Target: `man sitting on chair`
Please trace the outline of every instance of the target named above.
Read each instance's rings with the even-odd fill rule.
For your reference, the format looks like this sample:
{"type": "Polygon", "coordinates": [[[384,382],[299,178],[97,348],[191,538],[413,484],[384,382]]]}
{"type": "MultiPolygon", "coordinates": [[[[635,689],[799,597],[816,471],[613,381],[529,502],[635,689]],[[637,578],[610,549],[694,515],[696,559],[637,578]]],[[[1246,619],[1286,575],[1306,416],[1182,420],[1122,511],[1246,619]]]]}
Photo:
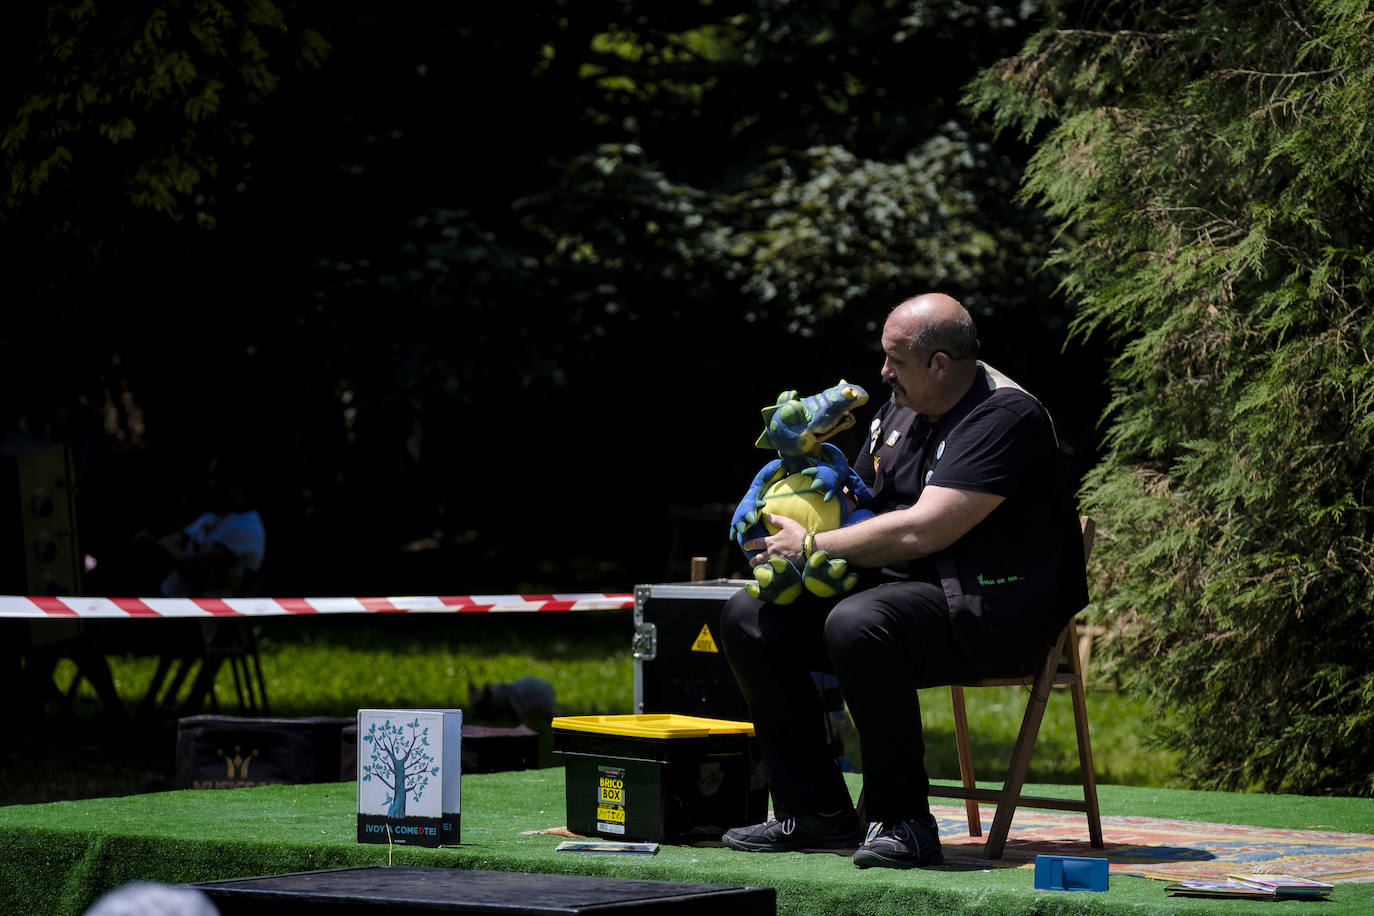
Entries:
{"type": "Polygon", "coordinates": [[[178,532],[164,536],[157,543],[173,561],[173,568],[161,583],[160,592],[165,597],[250,597],[255,591],[254,581],[262,566],[265,550],[265,529],[260,515],[255,507],[256,483],[252,467],[242,455],[226,454],[211,461],[207,477],[210,502],[208,509],[178,532]]]}
{"type": "Polygon", "coordinates": [[[891,312],[882,330],[883,376],[892,398],[880,408],[854,466],[874,495],[874,519],[810,536],[797,522],[773,515],[779,532],[741,545],[760,552],[753,565],[781,555],[799,567],[818,551],[847,561],[861,573],[858,587],[844,596],[823,599],[808,595],[786,607],[769,604],[740,591],[724,604],[721,622],[723,648],[751,710],[759,745],[769,770],[776,821],[726,831],[722,841],[736,849],[757,852],[856,848],[855,865],[907,868],[944,861],[930,807],[917,688],[944,685],[973,677],[1022,675],[1038,667],[1068,619],[1088,603],[1081,536],[1050,416],[1035,397],[977,358],[977,332],[969,312],[948,295],[932,293],[906,300],[891,312]],[[868,843],[824,732],[811,671],[835,673],[860,736],[867,813],[884,828],[868,843]]]}

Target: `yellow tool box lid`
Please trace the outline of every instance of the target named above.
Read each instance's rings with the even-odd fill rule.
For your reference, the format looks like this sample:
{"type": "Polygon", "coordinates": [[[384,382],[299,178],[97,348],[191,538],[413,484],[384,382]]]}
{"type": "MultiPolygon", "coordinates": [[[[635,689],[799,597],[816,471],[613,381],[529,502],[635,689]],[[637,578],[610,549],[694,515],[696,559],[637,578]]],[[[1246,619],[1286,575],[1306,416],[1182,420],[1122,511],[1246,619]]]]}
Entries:
{"type": "Polygon", "coordinates": [[[729,734],[754,735],[754,726],[749,722],[714,719],[676,714],[640,714],[636,715],[599,715],[554,717],[551,725],[556,729],[645,738],[682,738],[729,734]]]}

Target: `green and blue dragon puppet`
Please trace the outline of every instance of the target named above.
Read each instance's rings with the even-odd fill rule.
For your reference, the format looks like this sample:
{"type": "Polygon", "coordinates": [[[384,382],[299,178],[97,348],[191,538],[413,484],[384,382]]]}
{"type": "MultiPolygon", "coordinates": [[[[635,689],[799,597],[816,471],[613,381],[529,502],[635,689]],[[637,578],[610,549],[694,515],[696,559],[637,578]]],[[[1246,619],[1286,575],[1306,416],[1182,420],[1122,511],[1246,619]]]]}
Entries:
{"type": "MultiPolygon", "coordinates": [[[[763,465],[735,511],[728,536],[740,544],[777,532],[765,519],[769,513],[791,518],[812,532],[834,529],[873,516],[866,507],[872,500],[871,494],[838,447],[826,441],[856,423],[852,410],[868,402],[867,394],[862,387],[843,381],[819,394],[801,398],[794,389],[780,393],[776,403],[762,409],[765,428],[755,445],[776,450],[778,457],[763,465]]],[[[777,604],[790,604],[805,590],[821,596],[834,596],[852,588],[858,579],[843,559],[830,558],[823,550],[813,550],[800,569],[785,557],[775,556],[753,568],[754,581],[744,586],[750,595],[777,604]]],[[[750,559],[761,551],[743,551],[750,559]]]]}

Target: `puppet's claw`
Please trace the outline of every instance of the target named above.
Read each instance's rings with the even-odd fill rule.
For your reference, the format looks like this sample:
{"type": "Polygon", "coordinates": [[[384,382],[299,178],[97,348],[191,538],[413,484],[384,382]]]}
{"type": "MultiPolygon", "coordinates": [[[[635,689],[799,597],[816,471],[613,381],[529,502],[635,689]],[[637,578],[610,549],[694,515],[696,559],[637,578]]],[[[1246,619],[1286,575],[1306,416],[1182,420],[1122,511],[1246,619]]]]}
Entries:
{"type": "Polygon", "coordinates": [[[792,603],[802,592],[802,575],[785,557],[775,556],[752,569],[755,581],[745,585],[745,591],[753,597],[775,604],[783,605],[792,603]]]}
{"type": "Polygon", "coordinates": [[[746,534],[758,524],[760,514],[755,510],[744,510],[742,506],[737,512],[729,530],[729,540],[741,543],[746,539],[746,534]]]}
{"type": "Polygon", "coordinates": [[[814,492],[821,492],[824,501],[829,502],[842,487],[838,476],[832,467],[822,465],[815,465],[801,470],[802,475],[813,478],[810,489],[814,492]]]}
{"type": "Polygon", "coordinates": [[[848,571],[847,561],[843,559],[830,559],[824,550],[814,550],[803,566],[802,579],[805,588],[814,594],[823,597],[832,597],[851,590],[857,582],[858,574],[848,571]]]}

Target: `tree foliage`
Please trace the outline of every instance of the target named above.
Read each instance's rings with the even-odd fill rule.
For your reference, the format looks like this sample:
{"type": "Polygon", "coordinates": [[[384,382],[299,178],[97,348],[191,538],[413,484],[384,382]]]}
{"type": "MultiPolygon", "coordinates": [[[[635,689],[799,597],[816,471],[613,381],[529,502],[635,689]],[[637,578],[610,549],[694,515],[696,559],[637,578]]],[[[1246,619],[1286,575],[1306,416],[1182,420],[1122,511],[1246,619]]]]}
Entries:
{"type": "Polygon", "coordinates": [[[9,118],[0,137],[6,174],[0,208],[8,221],[20,220],[53,234],[102,232],[101,215],[123,222],[135,211],[149,211],[177,221],[189,216],[203,226],[213,226],[218,199],[241,189],[250,172],[254,111],[279,87],[281,70],[320,64],[328,47],[316,31],[289,35],[283,12],[269,0],[171,0],[125,15],[86,1],[23,5],[20,22],[10,24],[6,58],[13,78],[5,95],[9,118]]]}
{"type": "MultiPolygon", "coordinates": [[[[500,7],[436,15],[396,56],[424,71],[410,104],[419,109],[479,82],[519,116],[512,122],[494,99],[466,92],[477,111],[463,117],[457,141],[437,141],[431,152],[399,139],[396,150],[434,158],[435,167],[383,158],[389,142],[375,142],[357,170],[353,197],[386,196],[391,228],[377,226],[376,211],[329,234],[315,287],[322,306],[306,323],[338,343],[327,357],[362,412],[386,395],[423,424],[426,455],[442,455],[451,480],[440,482],[446,536],[475,516],[511,517],[500,489],[462,492],[496,447],[511,478],[544,477],[545,448],[484,433],[529,425],[521,419],[537,409],[539,438],[577,463],[641,452],[665,410],[710,396],[721,408],[704,420],[716,442],[753,441],[758,407],[776,397],[779,353],[789,360],[787,387],[834,384],[836,374],[877,373],[876,330],[887,307],[916,289],[952,288],[1004,335],[998,364],[1016,361],[1028,333],[1058,348],[1067,318],[1038,262],[1050,239],[1036,209],[1013,201],[1020,144],[995,140],[959,108],[959,88],[986,62],[1018,46],[1035,6],[1007,11],[956,3],[683,2],[522,6],[519,28],[500,7]],[[382,310],[390,316],[389,349],[380,351],[366,329],[382,310]],[[422,175],[426,188],[410,190],[400,173],[422,175]],[[498,52],[484,49],[491,34],[503,35],[498,52]]],[[[634,522],[666,534],[661,501],[708,502],[738,498],[728,461],[685,475],[665,495],[657,464],[613,459],[619,491],[653,493],[634,522]]],[[[584,545],[595,541],[586,526],[605,524],[618,542],[627,520],[605,509],[597,489],[564,486],[556,498],[559,522],[578,519],[584,545]]],[[[414,133],[389,107],[359,111],[353,129],[375,139],[414,133]]],[[[1044,393],[1055,373],[1031,361],[1026,382],[1044,393]]],[[[329,31],[337,62],[355,53],[347,40],[329,31]]],[[[663,537],[636,541],[661,558],[663,537]]]]}
{"type": "Polygon", "coordinates": [[[1167,710],[1161,733],[1199,784],[1229,788],[1358,794],[1374,793],[1374,511],[1371,507],[1374,316],[1374,131],[1374,13],[1361,0],[1061,4],[1019,53],[984,71],[969,92],[980,110],[1038,144],[1023,188],[1060,226],[1054,259],[1069,297],[1081,303],[1077,333],[1107,335],[1121,352],[1113,364],[1104,456],[1084,484],[1087,507],[1108,535],[1095,555],[1100,607],[1113,618],[1125,670],[1133,671],[1167,710]]]}
{"type": "MultiPolygon", "coordinates": [[[[148,11],[48,0],[3,33],[0,166],[19,180],[0,211],[0,248],[24,319],[0,331],[10,397],[44,369],[40,342],[60,343],[75,369],[43,400],[83,399],[124,449],[186,464],[194,498],[205,461],[192,449],[228,435],[271,444],[271,587],[293,594],[438,592],[625,588],[661,576],[670,538],[666,504],[732,501],[752,470],[758,410],[784,388],[810,389],[865,375],[877,386],[876,327],[898,298],[936,286],[958,293],[986,322],[989,357],[1055,406],[1064,437],[1088,451],[1066,393],[1093,389],[1032,354],[1060,347],[1069,315],[1037,261],[1050,240],[1044,219],[1012,196],[1024,146],[969,119],[960,89],[983,65],[1019,47],[1040,4],[984,5],[952,0],[599,0],[490,4],[357,4],[302,0],[164,0],[148,11]],[[739,460],[700,461],[665,485],[666,443],[691,439],[697,452],[739,442],[739,460]],[[99,104],[69,102],[64,87],[80,84],[99,104]],[[41,170],[58,146],[74,151],[70,163],[41,170]],[[681,411],[707,403],[686,430],[681,411]]],[[[155,461],[137,486],[119,485],[124,468],[82,482],[83,540],[98,554],[101,526],[143,515],[169,474],[155,461]]]]}

